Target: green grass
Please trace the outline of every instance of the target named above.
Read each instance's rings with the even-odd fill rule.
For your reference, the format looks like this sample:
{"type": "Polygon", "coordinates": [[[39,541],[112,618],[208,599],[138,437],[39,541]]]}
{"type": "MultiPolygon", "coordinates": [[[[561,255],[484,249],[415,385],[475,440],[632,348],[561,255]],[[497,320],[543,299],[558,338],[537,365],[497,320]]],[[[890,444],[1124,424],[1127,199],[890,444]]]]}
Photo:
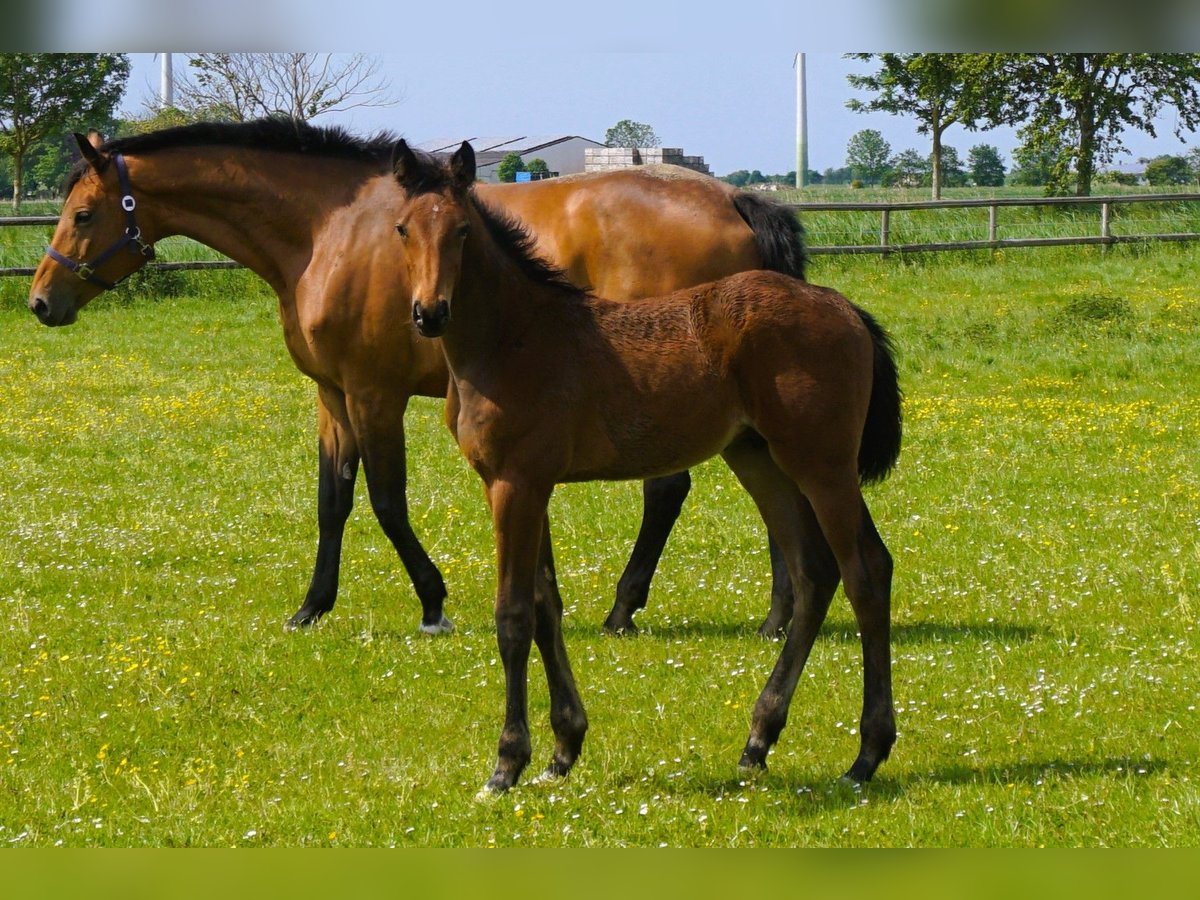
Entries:
{"type": "MultiPolygon", "coordinates": [[[[188,276],[178,296],[158,302],[123,291],[95,300],[72,329],[42,329],[23,307],[27,279],[0,280],[0,456],[6,474],[0,532],[0,845],[574,846],[1196,846],[1200,841],[1196,601],[1200,569],[1200,310],[1195,295],[1200,263],[1190,249],[1041,250],[897,260],[817,258],[811,274],[870,309],[895,335],[906,394],[906,443],[897,471],[867,499],[896,561],[893,655],[899,741],[873,783],[854,790],[837,781],[856,753],[861,659],[852,615],[840,594],[804,674],[768,774],[744,781],[735,769],[753,705],[780,648],[753,636],[769,589],[764,537],[748,500],[719,463],[702,465],[633,640],[598,633],[637,524],[638,485],[575,485],[557,492],[552,511],[569,650],[592,725],[582,758],[568,781],[550,787],[525,785],[488,804],[472,799],[492,767],[504,696],[491,616],[493,548],[478,480],[453,449],[435,401],[415,400],[408,411],[413,525],[447,577],[457,633],[442,640],[417,636],[417,601],[361,490],[347,535],[340,603],[319,629],[294,635],[280,626],[302,599],[315,549],[315,421],[312,386],[295,371],[282,344],[272,297],[243,271],[188,276]]],[[[535,652],[530,671],[535,768],[551,753],[545,686],[535,652]]]]}

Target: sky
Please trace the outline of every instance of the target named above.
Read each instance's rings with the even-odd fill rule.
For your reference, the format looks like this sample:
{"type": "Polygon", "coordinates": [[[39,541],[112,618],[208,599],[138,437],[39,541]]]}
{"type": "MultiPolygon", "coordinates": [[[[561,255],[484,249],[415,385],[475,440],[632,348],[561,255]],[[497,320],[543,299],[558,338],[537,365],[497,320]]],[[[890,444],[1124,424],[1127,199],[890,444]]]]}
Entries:
{"type": "MultiPolygon", "coordinates": [[[[664,146],[703,156],[715,175],[755,168],[766,174],[786,173],[796,169],[797,78],[794,61],[804,44],[798,40],[796,50],[771,44],[764,48],[723,50],[703,47],[688,51],[640,49],[573,52],[554,47],[537,52],[482,48],[426,50],[419,47],[404,54],[377,53],[381,74],[397,101],[394,105],[327,114],[315,120],[319,124],[341,124],[360,134],[391,130],[415,143],[431,139],[479,136],[570,134],[603,142],[606,130],[624,118],[649,124],[664,146]]],[[[880,131],[896,153],[912,148],[929,153],[929,137],[917,133],[915,119],[882,113],[854,113],[845,107],[846,100],[872,96],[849,87],[846,74],[870,72],[872,65],[846,59],[843,52],[805,50],[809,169],[822,170],[844,166],[847,140],[865,127],[880,131]]],[[[1137,168],[1137,158],[1182,153],[1190,146],[1200,146],[1200,135],[1173,136],[1174,114],[1169,112],[1160,119],[1157,140],[1135,131],[1125,136],[1129,152],[1113,162],[1119,168],[1137,168]]],[[[160,60],[152,52],[131,53],[132,72],[123,111],[142,114],[158,93],[160,60]]],[[[1013,128],[974,133],[952,126],[943,141],[957,148],[964,162],[970,146],[985,142],[997,147],[1008,165],[1017,142],[1013,128]]],[[[184,56],[173,55],[176,72],[187,71],[184,56]]]]}

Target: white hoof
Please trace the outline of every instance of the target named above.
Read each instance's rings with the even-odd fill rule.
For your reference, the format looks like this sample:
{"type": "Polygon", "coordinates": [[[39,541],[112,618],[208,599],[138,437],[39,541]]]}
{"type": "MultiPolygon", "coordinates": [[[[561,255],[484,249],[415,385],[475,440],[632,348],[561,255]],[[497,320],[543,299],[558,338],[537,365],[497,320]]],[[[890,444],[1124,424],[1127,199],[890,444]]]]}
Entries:
{"type": "Polygon", "coordinates": [[[449,618],[443,615],[441,621],[434,625],[427,625],[423,623],[419,626],[419,631],[424,634],[433,635],[449,634],[453,632],[455,626],[449,618]]]}

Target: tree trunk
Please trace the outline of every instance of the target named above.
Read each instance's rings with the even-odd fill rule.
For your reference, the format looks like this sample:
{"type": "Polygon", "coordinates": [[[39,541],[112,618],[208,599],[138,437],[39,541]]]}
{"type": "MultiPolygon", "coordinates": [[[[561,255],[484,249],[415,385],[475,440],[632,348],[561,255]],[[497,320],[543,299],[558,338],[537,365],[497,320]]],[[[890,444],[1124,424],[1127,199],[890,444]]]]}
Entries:
{"type": "Polygon", "coordinates": [[[22,172],[23,168],[23,151],[19,148],[14,150],[11,157],[13,162],[13,194],[11,204],[14,213],[19,213],[23,184],[22,172]]]}
{"type": "Polygon", "coordinates": [[[942,145],[941,141],[942,131],[939,120],[935,119],[931,125],[932,137],[932,169],[931,173],[932,189],[932,199],[941,200],[941,153],[942,145]]]}
{"type": "Polygon", "coordinates": [[[1089,97],[1085,97],[1079,113],[1080,134],[1077,159],[1077,196],[1090,196],[1090,191],[1095,165],[1094,161],[1095,145],[1095,109],[1089,97]]]}

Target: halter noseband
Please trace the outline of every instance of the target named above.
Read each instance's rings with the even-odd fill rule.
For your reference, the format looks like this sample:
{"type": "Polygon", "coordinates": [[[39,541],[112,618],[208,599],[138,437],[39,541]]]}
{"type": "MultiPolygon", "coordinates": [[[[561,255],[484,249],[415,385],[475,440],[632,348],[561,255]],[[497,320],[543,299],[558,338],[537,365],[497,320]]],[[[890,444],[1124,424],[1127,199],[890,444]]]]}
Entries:
{"type": "Polygon", "coordinates": [[[51,247],[47,247],[47,255],[76,274],[81,279],[97,285],[106,290],[114,288],[123,278],[114,283],[96,276],[95,270],[121,250],[127,248],[133,253],[139,253],[148,259],[155,259],[154,246],[143,241],[135,216],[136,201],[132,195],[127,168],[122,155],[118,152],[111,155],[117,170],[121,194],[121,206],[125,213],[127,224],[123,235],[90,262],[78,262],[63,255],[51,247]]]}

